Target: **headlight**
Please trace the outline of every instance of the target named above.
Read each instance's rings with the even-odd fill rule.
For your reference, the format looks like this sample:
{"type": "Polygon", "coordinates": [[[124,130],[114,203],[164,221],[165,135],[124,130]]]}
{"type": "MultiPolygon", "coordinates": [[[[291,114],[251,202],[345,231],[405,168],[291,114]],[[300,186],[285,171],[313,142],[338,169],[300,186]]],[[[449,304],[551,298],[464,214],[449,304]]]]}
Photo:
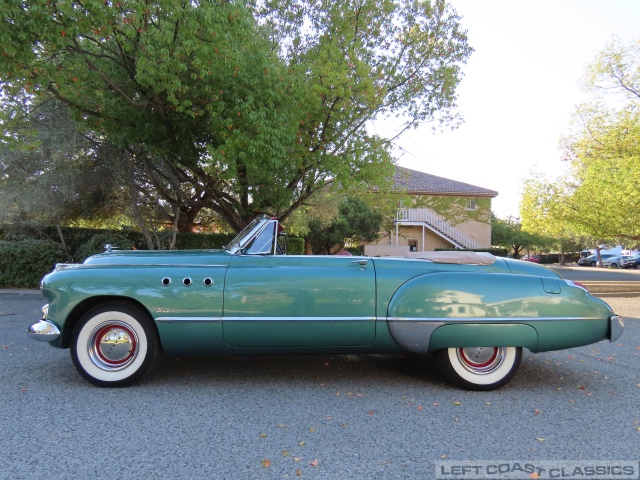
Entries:
{"type": "Polygon", "coordinates": [[[45,304],[42,308],[43,315],[43,319],[47,319],[48,317],[49,304],[45,304]]]}

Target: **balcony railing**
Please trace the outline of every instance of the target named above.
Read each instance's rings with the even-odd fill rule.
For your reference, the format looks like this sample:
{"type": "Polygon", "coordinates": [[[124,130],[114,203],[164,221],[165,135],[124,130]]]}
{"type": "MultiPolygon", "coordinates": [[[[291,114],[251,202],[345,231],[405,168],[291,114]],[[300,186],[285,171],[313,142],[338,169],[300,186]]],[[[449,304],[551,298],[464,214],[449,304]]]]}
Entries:
{"type": "Polygon", "coordinates": [[[483,248],[483,245],[464,234],[441,218],[432,210],[424,208],[401,208],[397,210],[396,221],[397,224],[412,222],[413,223],[422,223],[430,229],[455,245],[462,248],[477,249],[483,248]]]}

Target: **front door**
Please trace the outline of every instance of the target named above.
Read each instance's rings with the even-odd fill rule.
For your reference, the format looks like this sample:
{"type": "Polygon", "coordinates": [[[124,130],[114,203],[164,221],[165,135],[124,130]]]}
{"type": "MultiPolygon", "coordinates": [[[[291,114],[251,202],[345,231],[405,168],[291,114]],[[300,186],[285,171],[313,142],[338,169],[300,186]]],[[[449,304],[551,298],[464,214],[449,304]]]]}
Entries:
{"type": "Polygon", "coordinates": [[[373,262],[365,257],[329,256],[236,255],[232,258],[225,278],[224,306],[222,322],[225,342],[235,347],[289,347],[362,346],[371,344],[375,337],[375,273],[373,262]]]}

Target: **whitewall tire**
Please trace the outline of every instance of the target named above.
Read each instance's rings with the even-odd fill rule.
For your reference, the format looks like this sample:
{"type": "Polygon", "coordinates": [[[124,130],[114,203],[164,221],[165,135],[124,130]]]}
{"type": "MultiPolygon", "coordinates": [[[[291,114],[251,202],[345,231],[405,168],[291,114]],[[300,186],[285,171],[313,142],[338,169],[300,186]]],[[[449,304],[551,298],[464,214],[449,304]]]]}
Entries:
{"type": "Polygon", "coordinates": [[[158,345],[157,335],[153,324],[147,312],[133,305],[122,302],[110,302],[98,306],[90,310],[80,319],[73,332],[70,349],[73,362],[80,374],[90,382],[99,386],[114,387],[125,386],[135,382],[149,369],[157,355],[158,345]]]}
{"type": "Polygon", "coordinates": [[[507,383],[516,372],[520,364],[522,355],[522,347],[463,347],[461,348],[450,348],[439,350],[436,354],[441,372],[449,380],[458,385],[470,390],[490,390],[498,388],[507,383]]]}

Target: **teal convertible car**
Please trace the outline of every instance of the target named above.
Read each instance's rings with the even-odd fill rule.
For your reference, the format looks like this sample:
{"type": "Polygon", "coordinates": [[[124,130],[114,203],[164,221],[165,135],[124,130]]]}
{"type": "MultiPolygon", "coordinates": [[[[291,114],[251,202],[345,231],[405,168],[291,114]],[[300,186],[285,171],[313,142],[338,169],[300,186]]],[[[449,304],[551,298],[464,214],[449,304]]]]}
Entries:
{"type": "Polygon", "coordinates": [[[624,328],[622,319],[604,302],[591,296],[585,289],[540,265],[471,252],[428,252],[413,254],[413,258],[380,258],[345,256],[312,256],[284,255],[278,241],[279,221],[263,217],[252,222],[225,249],[189,251],[120,251],[111,249],[87,259],[83,264],[60,264],[42,280],[42,292],[49,302],[43,309],[44,317],[29,327],[29,335],[59,348],[69,348],[76,368],[88,381],[101,386],[124,386],[141,378],[161,351],[173,354],[301,354],[394,353],[433,354],[445,376],[457,385],[476,390],[491,390],[507,383],[519,367],[523,348],[538,352],[568,348],[619,338],[624,328]]]}

